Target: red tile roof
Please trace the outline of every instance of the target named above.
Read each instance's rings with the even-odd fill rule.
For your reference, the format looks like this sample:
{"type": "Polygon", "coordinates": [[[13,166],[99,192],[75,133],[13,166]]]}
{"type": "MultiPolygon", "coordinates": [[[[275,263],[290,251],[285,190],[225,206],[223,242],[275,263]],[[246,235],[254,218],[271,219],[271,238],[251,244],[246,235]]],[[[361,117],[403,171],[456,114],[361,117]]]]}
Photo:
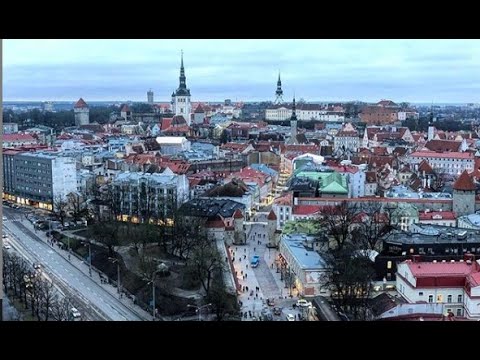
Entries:
{"type": "Polygon", "coordinates": [[[412,274],[416,277],[445,276],[447,277],[449,276],[468,275],[472,270],[472,266],[464,262],[453,262],[455,263],[447,262],[439,262],[435,263],[431,262],[410,262],[407,264],[412,274]]]}
{"type": "Polygon", "coordinates": [[[419,220],[456,220],[456,216],[455,212],[451,211],[430,211],[428,212],[422,211],[420,212],[419,213],[419,220]]]}
{"type": "Polygon", "coordinates": [[[2,139],[3,142],[13,142],[26,141],[30,141],[35,142],[36,140],[32,135],[28,134],[23,134],[16,133],[12,134],[3,134],[2,139]]]}
{"type": "Polygon", "coordinates": [[[130,110],[127,104],[124,104],[122,108],[121,107],[121,112],[130,112],[130,110]]]}
{"type": "Polygon", "coordinates": [[[418,170],[418,171],[423,173],[424,171],[425,173],[426,174],[432,174],[436,173],[434,171],[428,162],[424,159],[424,161],[423,159],[419,165],[418,170]]]}
{"type": "Polygon", "coordinates": [[[82,99],[84,98],[80,98],[76,103],[74,106],[74,108],[88,108],[88,107],[87,103],[82,99]]]}
{"type": "Polygon", "coordinates": [[[233,215],[233,218],[236,219],[243,219],[244,217],[241,211],[239,210],[241,209],[236,209],[233,215]]]}
{"type": "Polygon", "coordinates": [[[433,151],[446,152],[458,152],[460,148],[461,144],[461,141],[441,140],[429,140],[425,145],[425,147],[429,150],[433,151]]]}
{"type": "Polygon", "coordinates": [[[297,205],[293,207],[292,213],[295,215],[312,215],[320,212],[321,208],[319,205],[297,205]]]}
{"type": "Polygon", "coordinates": [[[267,220],[277,220],[277,217],[274,211],[272,210],[271,210],[267,217],[267,220]]]}
{"type": "Polygon", "coordinates": [[[471,176],[470,176],[466,170],[464,170],[464,171],[456,181],[453,186],[454,190],[473,191],[477,188],[476,187],[471,176]]]}
{"type": "Polygon", "coordinates": [[[444,158],[463,159],[472,159],[472,161],[474,157],[473,154],[466,152],[458,152],[442,153],[431,151],[416,151],[409,156],[413,157],[417,157],[428,158],[426,157],[435,158],[444,158]]]}

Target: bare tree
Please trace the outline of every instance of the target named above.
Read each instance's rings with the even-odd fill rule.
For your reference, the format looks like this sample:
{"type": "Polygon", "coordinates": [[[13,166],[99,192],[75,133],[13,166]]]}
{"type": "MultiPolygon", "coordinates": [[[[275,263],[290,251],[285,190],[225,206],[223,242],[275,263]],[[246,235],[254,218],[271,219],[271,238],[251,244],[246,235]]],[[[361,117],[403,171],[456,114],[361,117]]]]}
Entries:
{"type": "Polygon", "coordinates": [[[329,206],[324,209],[321,216],[320,221],[321,226],[325,229],[327,234],[332,238],[335,243],[335,248],[342,249],[350,238],[350,227],[358,213],[358,206],[353,203],[343,201],[339,204],[334,206],[329,206]]]}
{"type": "Polygon", "coordinates": [[[60,222],[61,222],[62,226],[64,226],[67,215],[68,203],[66,199],[62,196],[61,195],[57,195],[54,199],[53,204],[53,213],[60,222]]]}
{"type": "Polygon", "coordinates": [[[224,266],[223,260],[219,254],[214,242],[209,241],[205,238],[203,241],[199,241],[193,249],[191,256],[186,263],[193,271],[193,272],[201,283],[208,297],[209,294],[214,274],[218,271],[222,271],[224,266]]]}
{"type": "Polygon", "coordinates": [[[347,313],[356,320],[366,320],[368,311],[368,300],[370,296],[372,287],[372,281],[374,277],[374,271],[372,263],[365,251],[358,250],[353,244],[348,244],[340,249],[333,249],[324,255],[326,262],[328,271],[325,286],[329,288],[332,294],[331,296],[335,304],[342,312],[347,313]]]}
{"type": "Polygon", "coordinates": [[[56,295],[56,291],[52,281],[45,279],[41,278],[39,281],[39,285],[38,289],[39,293],[39,308],[41,313],[43,313],[45,321],[48,321],[52,310],[52,306],[54,302],[56,295]]]}
{"type": "Polygon", "coordinates": [[[68,321],[70,317],[70,313],[71,309],[73,306],[73,302],[69,297],[65,297],[61,298],[58,296],[56,296],[52,304],[51,309],[51,314],[53,319],[57,321],[68,321]]]}
{"type": "Polygon", "coordinates": [[[391,209],[384,206],[384,204],[379,202],[369,202],[362,205],[356,217],[354,218],[350,228],[351,232],[352,241],[358,244],[360,248],[380,251],[382,241],[389,237],[393,228],[391,221],[391,209]]]}
{"type": "Polygon", "coordinates": [[[94,224],[90,229],[90,233],[93,239],[100,243],[104,245],[108,248],[108,254],[110,257],[114,257],[114,246],[118,246],[121,233],[122,222],[111,221],[110,222],[100,223],[94,224]]]}
{"type": "Polygon", "coordinates": [[[74,221],[76,222],[80,220],[84,217],[88,216],[88,209],[86,201],[86,197],[81,194],[72,192],[69,196],[69,200],[72,210],[72,216],[74,221]]]}

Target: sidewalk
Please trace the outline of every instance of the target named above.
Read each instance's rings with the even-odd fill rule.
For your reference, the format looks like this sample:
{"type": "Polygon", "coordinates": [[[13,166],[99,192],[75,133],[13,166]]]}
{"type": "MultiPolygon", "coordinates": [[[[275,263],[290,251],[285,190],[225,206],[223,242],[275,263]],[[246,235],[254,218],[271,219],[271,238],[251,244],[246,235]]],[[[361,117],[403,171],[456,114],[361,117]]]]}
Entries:
{"type": "MultiPolygon", "coordinates": [[[[50,240],[43,231],[34,229],[34,226],[27,220],[21,219],[20,223],[32,232],[46,243],[56,252],[71,263],[75,267],[89,277],[89,265],[79,258],[72,252],[69,260],[68,251],[60,249],[57,245],[52,245],[46,240],[50,240]]],[[[107,283],[103,283],[101,280],[100,273],[96,269],[92,267],[92,272],[91,279],[115,297],[126,306],[136,313],[145,320],[152,320],[152,315],[133,303],[133,300],[124,295],[120,299],[117,288],[107,283]]],[[[103,278],[107,277],[103,274],[102,274],[103,278]]]]}

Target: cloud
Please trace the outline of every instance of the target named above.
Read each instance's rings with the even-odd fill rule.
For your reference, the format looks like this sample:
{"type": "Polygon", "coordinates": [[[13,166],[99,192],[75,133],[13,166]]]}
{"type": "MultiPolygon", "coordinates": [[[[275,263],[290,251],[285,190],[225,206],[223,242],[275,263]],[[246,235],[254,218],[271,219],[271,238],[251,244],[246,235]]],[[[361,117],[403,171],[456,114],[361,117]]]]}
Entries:
{"type": "Polygon", "coordinates": [[[477,102],[480,77],[480,40],[301,40],[289,39],[259,40],[187,40],[117,40],[4,40],[3,53],[3,87],[5,100],[75,100],[82,96],[91,101],[96,100],[127,99],[145,101],[148,88],[153,88],[157,100],[168,100],[171,93],[178,85],[180,50],[184,50],[187,84],[192,93],[192,100],[222,100],[226,98],[245,100],[273,100],[279,70],[280,70],[286,99],[295,91],[309,101],[326,99],[375,101],[388,96],[397,101],[477,102]]]}

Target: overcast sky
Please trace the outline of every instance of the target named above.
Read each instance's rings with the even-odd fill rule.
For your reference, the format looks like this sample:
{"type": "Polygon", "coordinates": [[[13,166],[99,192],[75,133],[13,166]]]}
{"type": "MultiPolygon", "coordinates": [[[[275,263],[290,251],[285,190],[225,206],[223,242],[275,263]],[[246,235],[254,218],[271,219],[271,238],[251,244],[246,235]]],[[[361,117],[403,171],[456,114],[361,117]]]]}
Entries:
{"type": "Polygon", "coordinates": [[[105,100],[121,100],[146,101],[146,92],[150,88],[155,92],[155,101],[168,101],[172,91],[178,87],[180,53],[183,48],[187,82],[192,94],[192,101],[248,100],[273,100],[279,69],[281,74],[285,100],[290,100],[293,94],[308,101],[360,100],[375,101],[385,98],[400,102],[480,102],[480,40],[242,40],[3,40],[3,97],[5,101],[24,100],[76,100],[82,96],[86,101],[105,100]]]}

